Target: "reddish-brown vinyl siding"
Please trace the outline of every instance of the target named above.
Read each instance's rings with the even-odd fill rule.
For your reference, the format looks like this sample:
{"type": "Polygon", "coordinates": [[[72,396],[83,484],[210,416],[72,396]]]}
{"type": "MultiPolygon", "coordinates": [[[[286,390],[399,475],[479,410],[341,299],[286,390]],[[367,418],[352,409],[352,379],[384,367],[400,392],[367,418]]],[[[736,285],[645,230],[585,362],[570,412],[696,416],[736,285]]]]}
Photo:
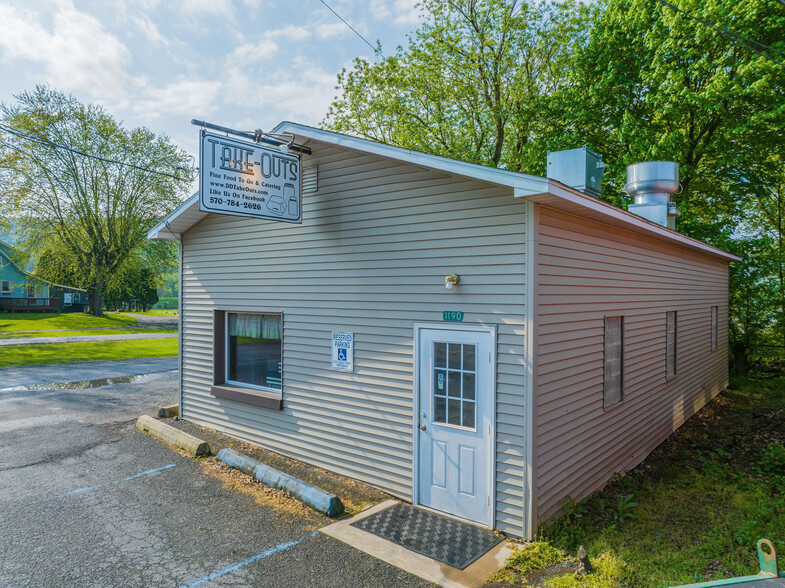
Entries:
{"type": "Polygon", "coordinates": [[[545,521],[560,510],[559,502],[569,495],[577,500],[603,487],[615,472],[631,469],[727,384],[728,261],[643,237],[543,207],[540,211],[538,258],[538,342],[536,358],[537,379],[535,440],[538,520],[545,521]],[[604,317],[624,317],[623,401],[603,410],[603,347],[604,317]],[[678,312],[677,373],[666,380],[666,312],[678,312]],[[719,345],[712,351],[712,310],[715,305],[719,307],[719,345]]]}

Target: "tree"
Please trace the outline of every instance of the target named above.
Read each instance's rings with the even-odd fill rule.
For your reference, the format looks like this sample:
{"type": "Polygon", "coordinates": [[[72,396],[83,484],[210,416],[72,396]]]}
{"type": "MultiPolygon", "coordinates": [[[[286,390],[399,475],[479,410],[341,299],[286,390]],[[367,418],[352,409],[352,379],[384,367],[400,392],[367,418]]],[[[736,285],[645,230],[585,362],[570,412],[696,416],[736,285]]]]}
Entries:
{"type": "Polygon", "coordinates": [[[566,83],[571,56],[585,33],[592,10],[573,0],[561,3],[533,5],[515,0],[448,0],[425,0],[422,5],[426,21],[409,39],[408,48],[398,47],[396,54],[374,64],[357,58],[351,70],[343,70],[338,79],[339,94],[331,107],[324,124],[336,130],[395,145],[478,163],[521,171],[544,171],[546,145],[543,139],[551,135],[552,121],[549,97],[566,83]]]}
{"type": "Polygon", "coordinates": [[[683,210],[676,227],[689,235],[708,240],[730,235],[744,211],[744,190],[736,181],[785,146],[783,131],[785,123],[785,59],[776,52],[785,50],[785,10],[774,0],[682,0],[677,3],[680,11],[654,0],[605,0],[598,5],[600,13],[584,46],[576,53],[571,82],[554,98],[566,137],[575,144],[589,143],[606,157],[604,197],[618,204],[624,202],[625,166],[639,161],[662,160],[679,161],[683,192],[674,198],[683,210]],[[762,52],[781,59],[782,64],[754,51],[757,43],[773,47],[762,52]],[[721,34],[716,28],[729,29],[736,39],[721,34]],[[715,25],[715,29],[695,18],[715,25]]]}
{"type": "Polygon", "coordinates": [[[606,0],[586,45],[576,54],[574,82],[553,98],[566,126],[564,135],[577,143],[590,143],[606,156],[608,167],[603,178],[604,197],[618,204],[624,204],[625,165],[639,161],[663,159],[680,162],[683,191],[674,198],[683,214],[677,219],[677,230],[739,254],[744,260],[731,266],[730,297],[730,336],[734,368],[741,375],[749,369],[781,369],[785,337],[785,250],[783,246],[784,187],[785,169],[781,155],[785,149],[785,52],[785,10],[773,0],[680,0],[677,13],[671,6],[649,0],[606,0]]]}
{"type": "MultiPolygon", "coordinates": [[[[104,291],[103,299],[106,307],[112,309],[130,305],[131,300],[136,299],[143,303],[145,310],[158,302],[158,288],[163,286],[165,282],[164,276],[170,276],[173,269],[177,268],[177,246],[173,243],[162,241],[151,241],[147,240],[127,258],[125,262],[113,272],[104,291]]],[[[50,243],[40,255],[35,270],[35,275],[52,282],[86,289],[90,282],[90,270],[81,266],[77,258],[64,245],[57,243],[50,243]]]]}
{"type": "Polygon", "coordinates": [[[785,150],[785,8],[776,0],[681,0],[675,3],[652,0],[601,0],[589,8],[569,2],[533,5],[512,1],[424,1],[425,23],[410,38],[408,47],[376,63],[356,60],[353,68],[338,75],[338,95],[325,122],[335,129],[392,144],[473,162],[543,175],[546,151],[587,145],[604,155],[603,199],[623,207],[630,201],[624,190],[627,164],[650,160],[679,161],[683,191],[674,198],[682,213],[676,224],[679,231],[742,255],[744,262],[731,268],[731,339],[743,346],[747,363],[762,365],[768,349],[781,349],[785,341],[785,256],[782,154],[785,150]]]}
{"type": "Polygon", "coordinates": [[[129,263],[113,275],[106,292],[106,299],[109,306],[116,308],[126,308],[131,311],[133,301],[138,301],[142,306],[142,310],[145,311],[159,301],[157,291],[160,284],[159,276],[153,270],[138,263],[129,263]]]}
{"type": "Polygon", "coordinates": [[[70,260],[84,276],[91,313],[101,316],[103,295],[113,273],[122,267],[145,244],[147,232],[155,222],[178,205],[190,179],[185,172],[176,177],[175,171],[186,168],[186,155],[172,144],[166,136],[157,136],[146,128],[126,130],[99,106],[82,104],[71,96],[38,85],[34,91],[19,94],[14,105],[0,105],[0,177],[7,188],[0,193],[1,202],[16,220],[27,250],[39,255],[48,248],[69,253],[70,260]]]}

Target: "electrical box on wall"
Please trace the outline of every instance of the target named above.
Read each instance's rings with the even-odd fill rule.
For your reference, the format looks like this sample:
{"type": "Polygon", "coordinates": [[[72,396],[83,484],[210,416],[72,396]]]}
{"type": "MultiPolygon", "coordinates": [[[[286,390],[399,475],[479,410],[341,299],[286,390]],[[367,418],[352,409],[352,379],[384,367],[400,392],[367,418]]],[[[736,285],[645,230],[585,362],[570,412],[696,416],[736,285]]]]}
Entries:
{"type": "Polygon", "coordinates": [[[601,189],[601,178],[605,165],[602,160],[602,156],[585,147],[547,153],[547,177],[596,197],[600,197],[601,189]]]}

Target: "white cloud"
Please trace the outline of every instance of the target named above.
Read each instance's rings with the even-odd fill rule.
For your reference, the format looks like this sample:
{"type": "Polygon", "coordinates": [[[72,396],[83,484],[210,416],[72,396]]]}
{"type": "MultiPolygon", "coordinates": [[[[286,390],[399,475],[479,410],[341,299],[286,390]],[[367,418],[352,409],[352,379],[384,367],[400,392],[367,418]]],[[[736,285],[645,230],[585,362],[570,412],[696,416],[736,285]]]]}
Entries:
{"type": "Polygon", "coordinates": [[[304,26],[288,25],[279,29],[275,29],[265,32],[265,36],[268,38],[279,38],[292,41],[303,41],[307,39],[311,36],[310,30],[304,26]]]}
{"type": "Polygon", "coordinates": [[[338,22],[334,23],[326,23],[315,25],[316,36],[321,40],[343,37],[354,33],[342,22],[338,22]]]}
{"type": "Polygon", "coordinates": [[[375,20],[380,21],[387,21],[399,26],[413,26],[418,24],[420,11],[417,6],[420,0],[372,0],[369,7],[369,11],[373,14],[375,20]]]}
{"type": "Polygon", "coordinates": [[[247,43],[239,45],[230,53],[225,56],[225,65],[229,68],[247,68],[248,65],[254,63],[270,58],[278,52],[279,47],[277,43],[269,39],[263,39],[254,43],[247,43]]]}
{"type": "Polygon", "coordinates": [[[326,70],[316,63],[302,58],[295,58],[283,66],[269,67],[276,62],[268,62],[256,68],[233,67],[228,70],[225,87],[232,90],[227,95],[227,103],[231,101],[236,113],[241,115],[238,120],[244,121],[245,126],[268,128],[284,119],[316,125],[324,117],[335,94],[336,77],[334,73],[326,70]]]}
{"type": "Polygon", "coordinates": [[[223,16],[227,16],[234,13],[234,8],[232,4],[232,0],[188,0],[182,4],[182,9],[186,12],[202,14],[211,14],[223,16]]]}
{"type": "Polygon", "coordinates": [[[327,111],[332,101],[336,79],[334,74],[326,71],[314,63],[301,62],[295,66],[293,73],[287,76],[284,69],[271,76],[271,83],[260,85],[257,96],[258,101],[261,108],[268,108],[272,107],[281,118],[312,124],[319,122],[327,111]]]}
{"type": "Polygon", "coordinates": [[[135,115],[144,120],[152,120],[167,116],[201,117],[214,110],[217,98],[222,86],[221,82],[181,77],[163,87],[145,87],[139,98],[135,99],[131,108],[135,115]]]}
{"type": "Polygon", "coordinates": [[[167,45],[169,41],[160,31],[157,25],[152,20],[150,17],[140,12],[136,12],[128,17],[131,22],[136,28],[147,40],[155,45],[167,45]]]}
{"type": "Polygon", "coordinates": [[[47,82],[57,88],[72,91],[81,90],[102,98],[122,96],[130,78],[127,70],[131,59],[130,51],[117,37],[109,33],[95,17],[77,10],[71,0],[58,0],[51,15],[51,26],[48,31],[41,21],[40,15],[30,10],[15,8],[8,5],[0,5],[0,46],[3,61],[27,60],[44,66],[47,82]]]}

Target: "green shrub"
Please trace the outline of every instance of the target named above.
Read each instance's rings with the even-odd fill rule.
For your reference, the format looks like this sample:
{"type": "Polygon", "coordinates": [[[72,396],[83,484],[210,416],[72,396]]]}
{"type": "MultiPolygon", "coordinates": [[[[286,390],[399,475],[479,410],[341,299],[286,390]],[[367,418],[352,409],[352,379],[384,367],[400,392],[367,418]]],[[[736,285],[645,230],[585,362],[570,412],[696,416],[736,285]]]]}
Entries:
{"type": "Polygon", "coordinates": [[[763,474],[781,476],[785,473],[785,448],[779,441],[775,441],[768,446],[763,452],[762,457],[759,463],[759,469],[763,474]]]}

